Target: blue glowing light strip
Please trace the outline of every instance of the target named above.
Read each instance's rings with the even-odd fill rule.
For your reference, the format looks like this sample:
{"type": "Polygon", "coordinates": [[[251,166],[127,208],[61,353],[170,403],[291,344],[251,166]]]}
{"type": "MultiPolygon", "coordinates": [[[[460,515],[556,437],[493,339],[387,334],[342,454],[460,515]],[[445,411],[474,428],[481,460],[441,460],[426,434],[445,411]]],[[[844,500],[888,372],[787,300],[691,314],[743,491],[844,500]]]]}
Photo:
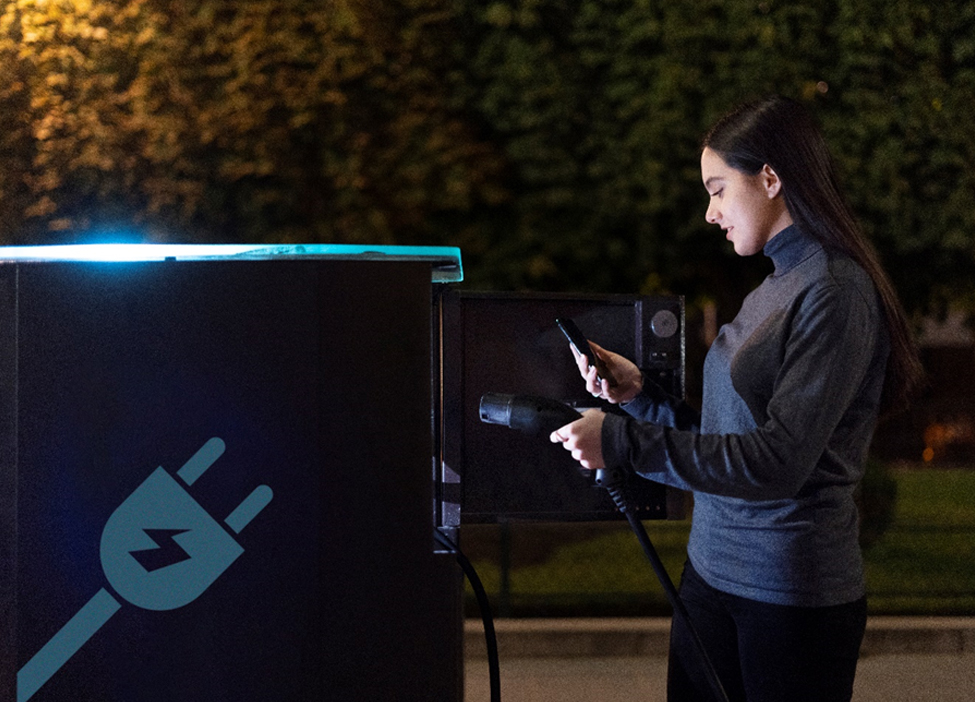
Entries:
{"type": "Polygon", "coordinates": [[[269,260],[285,258],[317,258],[367,260],[406,260],[431,262],[433,282],[459,282],[464,280],[460,249],[455,247],[385,246],[329,244],[261,245],[151,244],[79,244],[71,245],[0,247],[0,262],[43,262],[60,261],[83,262],[134,262],[176,260],[269,260]]]}

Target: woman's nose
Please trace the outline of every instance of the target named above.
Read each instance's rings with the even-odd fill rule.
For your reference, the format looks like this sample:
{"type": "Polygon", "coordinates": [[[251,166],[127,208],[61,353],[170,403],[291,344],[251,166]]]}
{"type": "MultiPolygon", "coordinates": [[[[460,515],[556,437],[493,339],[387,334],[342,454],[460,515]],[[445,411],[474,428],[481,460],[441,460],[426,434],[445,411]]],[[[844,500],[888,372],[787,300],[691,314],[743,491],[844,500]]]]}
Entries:
{"type": "Polygon", "coordinates": [[[708,206],[705,217],[707,222],[711,224],[718,224],[720,217],[720,215],[717,209],[712,202],[708,206]]]}

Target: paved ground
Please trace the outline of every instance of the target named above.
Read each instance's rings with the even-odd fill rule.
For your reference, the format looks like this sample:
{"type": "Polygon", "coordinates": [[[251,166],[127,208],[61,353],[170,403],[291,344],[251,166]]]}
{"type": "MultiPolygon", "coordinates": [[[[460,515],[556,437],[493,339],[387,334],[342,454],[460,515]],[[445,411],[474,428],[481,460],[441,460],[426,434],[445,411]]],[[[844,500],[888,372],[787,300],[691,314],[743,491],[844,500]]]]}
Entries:
{"type": "MultiPolygon", "coordinates": [[[[570,658],[515,658],[501,661],[501,702],[665,702],[665,657],[570,658]]],[[[854,702],[972,702],[975,698],[975,654],[882,654],[861,660],[855,685],[854,702]]],[[[467,660],[464,702],[488,702],[490,695],[486,659],[467,660]]]]}
{"type": "MultiPolygon", "coordinates": [[[[575,620],[498,620],[497,625],[503,702],[598,702],[605,701],[665,702],[666,640],[669,622],[659,619],[583,619],[575,620]]],[[[975,702],[975,618],[879,618],[869,621],[855,687],[854,702],[975,702]]],[[[465,702],[487,702],[490,698],[488,668],[480,622],[466,622],[465,647],[465,702]]]]}

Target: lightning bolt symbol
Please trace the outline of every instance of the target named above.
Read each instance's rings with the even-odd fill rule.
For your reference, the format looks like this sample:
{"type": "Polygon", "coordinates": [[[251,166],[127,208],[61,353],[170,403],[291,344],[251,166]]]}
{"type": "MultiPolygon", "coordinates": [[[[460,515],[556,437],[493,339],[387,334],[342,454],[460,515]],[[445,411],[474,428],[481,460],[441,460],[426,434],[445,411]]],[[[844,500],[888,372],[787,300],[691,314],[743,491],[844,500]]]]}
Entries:
{"type": "Polygon", "coordinates": [[[130,552],[131,556],[148,572],[152,572],[192,558],[174,539],[175,536],[190,531],[185,529],[151,529],[147,528],[143,530],[146,535],[156,543],[156,547],[130,552]]]}

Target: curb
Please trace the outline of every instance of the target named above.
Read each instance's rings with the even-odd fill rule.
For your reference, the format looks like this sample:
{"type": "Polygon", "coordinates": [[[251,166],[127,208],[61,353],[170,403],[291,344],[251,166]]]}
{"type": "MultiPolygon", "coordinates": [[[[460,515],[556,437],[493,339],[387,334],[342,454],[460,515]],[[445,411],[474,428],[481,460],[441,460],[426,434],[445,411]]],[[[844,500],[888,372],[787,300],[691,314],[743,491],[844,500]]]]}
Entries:
{"type": "MultiPolygon", "coordinates": [[[[670,618],[580,618],[576,619],[499,619],[494,621],[500,658],[570,658],[667,656],[670,618]]],[[[869,618],[860,656],[891,654],[975,654],[975,617],[904,617],[885,616],[869,618]]],[[[466,658],[487,658],[483,626],[479,619],[467,619],[464,624],[464,649],[466,658]]]]}

